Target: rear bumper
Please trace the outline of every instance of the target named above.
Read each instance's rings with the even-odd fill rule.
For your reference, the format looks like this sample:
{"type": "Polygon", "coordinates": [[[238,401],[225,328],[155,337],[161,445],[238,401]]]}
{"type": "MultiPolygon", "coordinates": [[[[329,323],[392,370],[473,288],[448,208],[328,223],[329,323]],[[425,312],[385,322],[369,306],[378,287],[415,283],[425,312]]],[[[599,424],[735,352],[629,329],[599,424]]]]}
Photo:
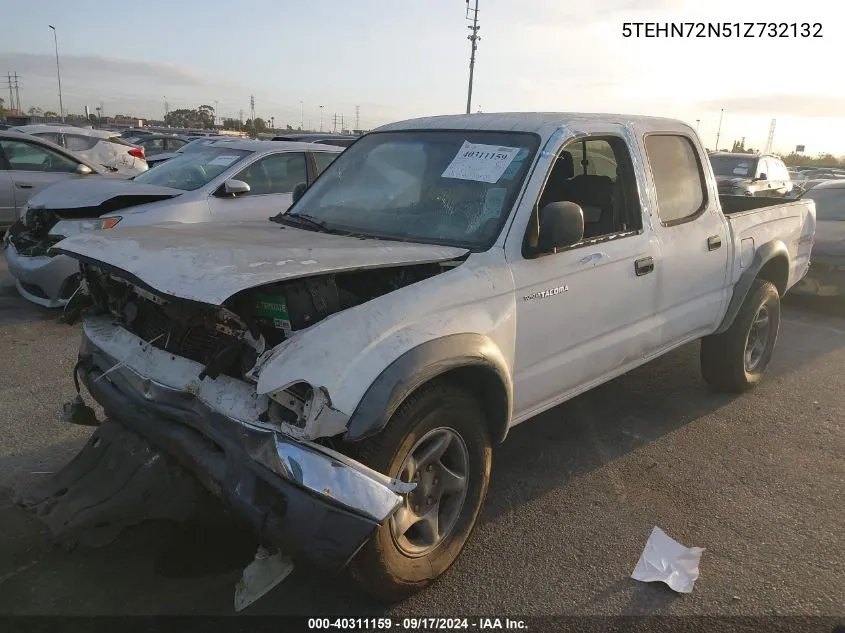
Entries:
{"type": "Polygon", "coordinates": [[[278,432],[242,423],[213,410],[185,391],[172,388],[144,377],[125,365],[115,368],[117,361],[101,350],[86,328],[80,353],[79,376],[92,396],[102,405],[108,416],[151,442],[193,473],[207,489],[222,499],[265,540],[310,563],[333,570],[342,568],[368,539],[378,525],[388,518],[401,504],[402,497],[392,489],[389,479],[348,458],[314,445],[297,442],[278,432]]]}
{"type": "Polygon", "coordinates": [[[4,252],[4,256],[10,273],[14,278],[19,293],[29,301],[47,308],[56,308],[64,306],[75,288],[74,279],[79,271],[79,262],[65,255],[59,255],[52,257],[44,255],[31,257],[22,255],[18,252],[13,243],[9,242],[4,252]]]}

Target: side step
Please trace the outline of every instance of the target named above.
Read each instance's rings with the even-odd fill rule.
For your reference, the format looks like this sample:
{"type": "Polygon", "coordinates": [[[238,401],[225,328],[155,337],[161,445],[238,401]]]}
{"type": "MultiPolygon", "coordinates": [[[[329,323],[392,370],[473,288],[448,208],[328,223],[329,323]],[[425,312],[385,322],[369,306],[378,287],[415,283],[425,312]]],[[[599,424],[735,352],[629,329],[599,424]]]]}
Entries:
{"type": "Polygon", "coordinates": [[[63,468],[32,491],[16,497],[14,502],[36,516],[49,527],[55,541],[68,548],[77,546],[101,547],[113,542],[124,529],[147,520],[185,521],[193,514],[202,498],[208,494],[201,488],[192,475],[142,437],[128,430],[117,421],[106,419],[97,429],[81,451],[63,468]]]}

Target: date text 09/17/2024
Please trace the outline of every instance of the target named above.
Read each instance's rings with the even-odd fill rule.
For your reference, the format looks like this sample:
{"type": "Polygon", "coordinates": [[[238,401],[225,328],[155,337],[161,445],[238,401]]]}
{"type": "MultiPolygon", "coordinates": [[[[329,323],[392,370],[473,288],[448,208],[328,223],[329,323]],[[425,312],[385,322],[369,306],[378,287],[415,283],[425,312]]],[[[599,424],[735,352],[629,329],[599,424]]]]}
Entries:
{"type": "Polygon", "coordinates": [[[822,23],[812,23],[740,22],[625,22],[622,26],[622,37],[669,38],[822,38],[822,23]]]}
{"type": "Polygon", "coordinates": [[[308,630],[380,630],[415,631],[504,630],[527,630],[527,624],[520,619],[489,617],[463,618],[425,617],[420,618],[408,617],[397,619],[379,617],[381,618],[308,618],[308,630]]]}

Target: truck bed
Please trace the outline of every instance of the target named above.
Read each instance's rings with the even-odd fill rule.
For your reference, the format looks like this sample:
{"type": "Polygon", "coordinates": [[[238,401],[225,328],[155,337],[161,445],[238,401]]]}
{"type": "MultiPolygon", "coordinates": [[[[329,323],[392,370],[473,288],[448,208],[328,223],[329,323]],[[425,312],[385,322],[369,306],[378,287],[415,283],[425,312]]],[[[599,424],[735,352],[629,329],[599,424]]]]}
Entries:
{"type": "Polygon", "coordinates": [[[779,206],[796,201],[794,200],[784,201],[784,198],[766,197],[738,196],[731,195],[719,195],[722,212],[727,216],[750,211],[755,211],[774,206],[779,206]]]}

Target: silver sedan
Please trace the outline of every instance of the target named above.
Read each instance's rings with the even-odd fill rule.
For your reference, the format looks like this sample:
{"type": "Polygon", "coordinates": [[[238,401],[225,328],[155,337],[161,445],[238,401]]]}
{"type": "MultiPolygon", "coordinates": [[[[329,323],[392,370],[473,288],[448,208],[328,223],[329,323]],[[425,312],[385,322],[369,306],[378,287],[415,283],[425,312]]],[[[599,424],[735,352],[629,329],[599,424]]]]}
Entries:
{"type": "Polygon", "coordinates": [[[51,247],[66,237],[84,232],[165,223],[190,223],[264,219],[288,209],[296,186],[308,186],[341,152],[343,148],[302,143],[236,140],[212,144],[206,151],[182,154],[129,180],[103,179],[62,183],[45,190],[30,200],[19,221],[9,228],[5,258],[21,295],[34,303],[51,308],[64,306],[78,286],[78,262],[66,256],[49,253],[51,247]]]}

